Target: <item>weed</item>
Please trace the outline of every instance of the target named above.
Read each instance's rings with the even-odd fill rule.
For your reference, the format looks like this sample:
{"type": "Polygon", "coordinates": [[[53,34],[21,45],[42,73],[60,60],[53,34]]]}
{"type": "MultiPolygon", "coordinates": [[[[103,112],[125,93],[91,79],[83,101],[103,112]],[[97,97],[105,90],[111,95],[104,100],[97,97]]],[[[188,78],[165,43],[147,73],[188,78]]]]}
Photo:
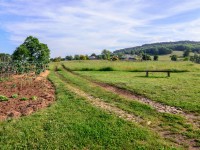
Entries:
{"type": "Polygon", "coordinates": [[[0,101],[8,101],[9,100],[6,96],[0,95],[0,101]]]}
{"type": "Polygon", "coordinates": [[[25,97],[24,98],[23,96],[20,100],[25,101],[29,99],[25,97]]]}
{"type": "Polygon", "coordinates": [[[37,96],[32,96],[31,99],[33,100],[37,100],[38,99],[37,96]]]}
{"type": "Polygon", "coordinates": [[[18,94],[14,94],[10,97],[14,98],[18,98],[18,94]]]}

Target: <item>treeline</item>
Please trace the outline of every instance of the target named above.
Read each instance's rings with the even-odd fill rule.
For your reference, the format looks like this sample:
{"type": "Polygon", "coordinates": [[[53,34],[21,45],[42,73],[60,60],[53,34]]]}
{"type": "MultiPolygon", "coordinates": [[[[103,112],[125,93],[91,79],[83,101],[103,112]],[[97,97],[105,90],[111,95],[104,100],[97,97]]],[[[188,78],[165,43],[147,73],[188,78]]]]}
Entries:
{"type": "Polygon", "coordinates": [[[141,46],[139,46],[128,48],[123,49],[114,51],[113,53],[118,54],[116,53],[129,54],[134,54],[139,55],[137,54],[143,53],[151,55],[163,55],[170,54],[174,51],[184,51],[189,50],[195,53],[200,53],[200,42],[190,41],[179,41],[177,42],[163,42],[159,43],[145,44],[141,46]]]}
{"type": "Polygon", "coordinates": [[[119,59],[120,55],[121,57],[122,55],[113,54],[111,51],[105,49],[103,50],[102,51],[100,55],[98,55],[94,53],[90,55],[73,55],[75,56],[69,55],[65,56],[65,58],[59,57],[51,58],[50,60],[54,62],[56,62],[68,60],[70,61],[71,60],[114,60],[114,61],[119,59]]]}

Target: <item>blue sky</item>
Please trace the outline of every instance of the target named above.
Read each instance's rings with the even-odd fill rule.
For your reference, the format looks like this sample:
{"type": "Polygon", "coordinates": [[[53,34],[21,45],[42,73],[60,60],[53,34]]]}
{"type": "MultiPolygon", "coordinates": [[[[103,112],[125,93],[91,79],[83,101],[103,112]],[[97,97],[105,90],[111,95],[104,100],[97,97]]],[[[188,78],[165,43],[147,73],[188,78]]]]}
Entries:
{"type": "Polygon", "coordinates": [[[100,53],[102,49],[107,49],[114,50],[148,43],[169,41],[188,40],[200,41],[200,0],[126,0],[0,0],[0,52],[8,53],[12,54],[16,47],[23,43],[26,37],[30,35],[37,37],[41,42],[47,44],[51,51],[51,57],[79,54],[83,54],[100,53]]]}

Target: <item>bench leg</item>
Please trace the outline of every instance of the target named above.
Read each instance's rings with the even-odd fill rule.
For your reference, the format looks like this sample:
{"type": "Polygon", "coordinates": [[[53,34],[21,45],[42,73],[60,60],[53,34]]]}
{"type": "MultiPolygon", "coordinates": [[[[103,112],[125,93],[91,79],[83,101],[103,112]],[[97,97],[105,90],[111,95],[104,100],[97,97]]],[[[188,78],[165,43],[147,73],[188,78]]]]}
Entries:
{"type": "Polygon", "coordinates": [[[148,70],[146,73],[146,77],[148,77],[148,72],[149,74],[148,70]]]}
{"type": "Polygon", "coordinates": [[[170,72],[168,72],[168,77],[170,77],[170,72]]]}

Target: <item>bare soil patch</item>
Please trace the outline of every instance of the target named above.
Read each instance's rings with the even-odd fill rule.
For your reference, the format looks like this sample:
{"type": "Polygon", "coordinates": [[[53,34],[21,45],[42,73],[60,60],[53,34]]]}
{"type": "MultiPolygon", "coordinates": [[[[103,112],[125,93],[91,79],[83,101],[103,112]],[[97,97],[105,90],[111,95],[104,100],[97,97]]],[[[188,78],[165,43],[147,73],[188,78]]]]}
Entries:
{"type": "Polygon", "coordinates": [[[6,101],[0,102],[0,121],[7,120],[5,119],[12,118],[20,118],[18,117],[29,115],[36,111],[46,107],[50,105],[54,102],[55,98],[55,91],[53,86],[50,81],[49,82],[46,78],[49,73],[49,71],[45,71],[45,72],[40,74],[37,78],[30,78],[30,76],[29,76],[22,75],[14,76],[10,79],[8,81],[4,81],[0,82],[0,95],[6,96],[10,100],[6,101]]]}

